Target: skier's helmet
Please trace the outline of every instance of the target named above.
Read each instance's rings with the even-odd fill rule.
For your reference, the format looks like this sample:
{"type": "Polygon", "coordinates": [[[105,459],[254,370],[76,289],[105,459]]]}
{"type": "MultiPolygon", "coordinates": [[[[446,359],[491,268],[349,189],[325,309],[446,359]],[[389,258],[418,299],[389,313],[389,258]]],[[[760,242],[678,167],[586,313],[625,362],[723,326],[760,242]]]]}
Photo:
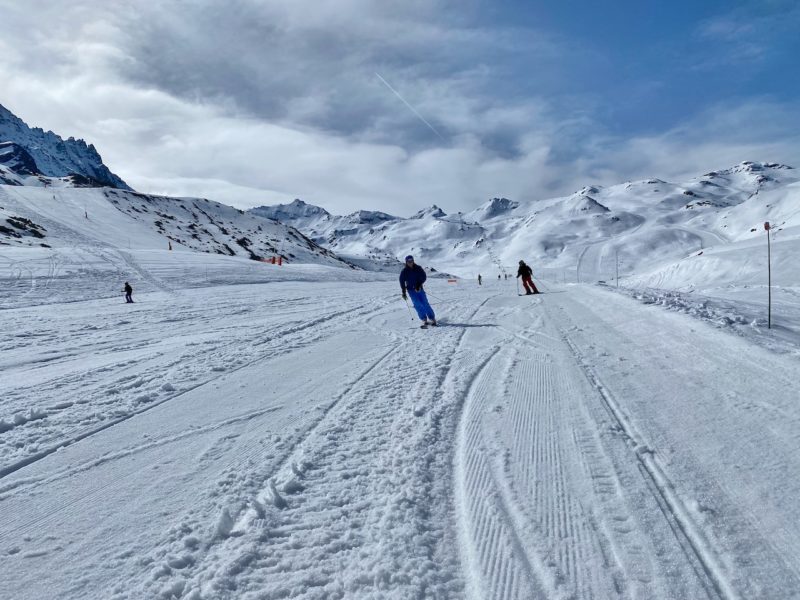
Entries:
{"type": "Polygon", "coordinates": [[[405,257],[405,261],[406,263],[415,261],[412,255],[409,255],[405,257]]]}

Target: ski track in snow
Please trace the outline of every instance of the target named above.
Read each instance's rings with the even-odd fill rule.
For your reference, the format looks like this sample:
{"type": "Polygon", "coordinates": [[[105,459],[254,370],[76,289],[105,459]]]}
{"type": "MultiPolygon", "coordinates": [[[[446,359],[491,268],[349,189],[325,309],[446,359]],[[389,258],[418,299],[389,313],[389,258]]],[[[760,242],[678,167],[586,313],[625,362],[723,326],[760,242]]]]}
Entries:
{"type": "MultiPolygon", "coordinates": [[[[655,413],[646,419],[630,417],[628,410],[647,412],[644,395],[630,383],[638,383],[630,369],[643,366],[641,361],[626,367],[627,359],[621,356],[614,361],[607,349],[622,350],[631,343],[614,346],[611,339],[592,338],[584,332],[588,324],[602,320],[596,311],[586,311],[582,326],[572,324],[576,311],[568,312],[562,307],[568,320],[560,329],[569,350],[595,392],[594,396],[608,415],[613,430],[639,464],[642,477],[708,596],[714,598],[765,597],[795,597],[798,593],[798,572],[796,559],[784,560],[794,552],[776,546],[770,537],[756,532],[764,526],[757,523],[761,510],[751,496],[759,486],[751,481],[752,490],[746,485],[735,491],[730,485],[750,469],[760,473],[766,464],[775,463],[777,469],[793,470],[785,461],[798,462],[783,445],[796,443],[798,436],[788,433],[797,423],[797,411],[784,411],[789,395],[789,381],[775,374],[796,369],[790,362],[771,374],[772,414],[785,421],[782,425],[740,421],[719,417],[720,406],[740,396],[752,398],[762,393],[764,370],[760,365],[773,358],[770,354],[740,360],[734,372],[748,374],[720,384],[720,390],[708,385],[708,376],[714,377],[714,361],[732,362],[725,351],[732,340],[725,334],[718,338],[709,331],[688,329],[689,334],[674,328],[671,352],[660,347],[663,381],[651,376],[646,385],[652,389],[654,407],[669,406],[669,398],[681,397],[689,400],[685,408],[696,425],[712,416],[718,421],[704,436],[718,437],[709,447],[732,446],[727,479],[702,461],[710,459],[702,437],[695,437],[687,445],[689,453],[670,439],[676,433],[651,430],[655,413]],[[762,457],[750,440],[769,437],[774,447],[762,457]],[[750,503],[750,517],[738,512],[745,503],[750,503]],[[772,576],[763,576],[766,562],[771,563],[772,576]],[[687,473],[692,471],[694,480],[686,490],[687,473]],[[626,407],[619,400],[636,400],[633,407],[626,407]],[[697,342],[704,348],[702,352],[691,352],[697,342]],[[681,475],[670,475],[669,467],[677,468],[681,475]],[[742,577],[744,569],[749,571],[749,582],[742,577]],[[601,368],[608,370],[601,377],[598,373],[601,368]],[[751,465],[746,465],[743,456],[748,456],[751,465]],[[751,430],[745,435],[735,429],[751,430]]],[[[648,330],[635,320],[617,327],[648,330]]],[[[685,423],[675,422],[669,425],[680,432],[685,423]]],[[[607,297],[607,292],[599,291],[597,300],[607,297]]]]}
{"type": "MultiPolygon", "coordinates": [[[[724,598],[757,597],[740,594],[725,550],[718,549],[657,458],[658,452],[634,426],[563,328],[544,327],[555,335],[536,330],[536,337],[515,332],[514,337],[530,347],[508,346],[484,366],[468,394],[456,444],[455,494],[463,558],[468,575],[467,593],[474,598],[523,598],[694,597],[724,598]],[[597,429],[611,431],[612,442],[597,435],[597,429]],[[635,509],[645,503],[649,511],[639,515],[635,509]]],[[[792,598],[797,589],[796,567],[787,574],[792,598]]],[[[557,321],[559,317],[539,302],[546,321],[557,321]]]]}
{"type": "MultiPolygon", "coordinates": [[[[10,378],[7,383],[14,388],[5,392],[4,408],[12,414],[24,414],[31,396],[35,394],[49,417],[31,424],[36,429],[29,433],[24,426],[15,427],[0,438],[1,449],[11,447],[7,453],[0,452],[0,457],[13,459],[0,466],[0,478],[43,458],[62,447],[83,439],[219,378],[224,373],[235,372],[269,356],[273,357],[307,343],[318,337],[329,321],[364,309],[364,304],[351,302],[349,307],[309,319],[290,321],[284,324],[271,323],[266,327],[255,327],[247,333],[252,337],[246,346],[239,327],[233,327],[232,341],[219,344],[220,336],[227,333],[224,327],[202,336],[203,340],[190,343],[202,349],[184,351],[175,360],[164,359],[168,349],[162,348],[156,339],[137,340],[133,346],[118,345],[118,340],[104,340],[98,345],[94,339],[85,346],[78,345],[59,350],[44,350],[42,338],[33,332],[27,335],[39,337],[38,353],[20,364],[4,365],[18,367],[22,373],[35,373],[33,386],[17,385],[10,378]],[[129,355],[129,360],[107,363],[86,371],[80,358],[87,350],[93,354],[110,353],[129,355]],[[86,394],[87,383],[102,383],[93,395],[86,394]],[[287,341],[287,336],[295,336],[311,329],[311,335],[287,341]],[[79,398],[71,404],[60,402],[64,397],[74,397],[79,394],[79,398]],[[120,395],[129,397],[127,402],[118,402],[120,395]],[[134,371],[136,375],[123,375],[128,370],[134,371]],[[65,370],[59,368],[67,362],[65,370]],[[74,420],[69,417],[76,412],[74,420]]],[[[185,319],[192,328],[191,317],[165,318],[150,324],[157,328],[149,333],[155,338],[160,335],[159,326],[185,319]]],[[[54,346],[63,344],[63,338],[54,336],[54,346]]],[[[96,328],[85,324],[91,338],[96,328]]],[[[131,331],[141,326],[128,321],[131,331]]],[[[86,331],[76,332],[87,338],[86,331]]]]}
{"type": "MultiPolygon", "coordinates": [[[[251,491],[248,506],[236,517],[229,536],[218,547],[212,547],[192,577],[191,589],[205,596],[226,597],[261,588],[277,573],[286,581],[265,597],[279,597],[303,590],[299,597],[358,595],[376,589],[398,598],[422,595],[446,596],[458,591],[460,584],[452,572],[441,573],[433,559],[445,550],[435,534],[442,525],[432,518],[434,500],[429,488],[441,484],[417,464],[406,464],[400,457],[419,459],[420,451],[428,453],[429,467],[447,468],[446,456],[432,456],[429,445],[443,442],[431,436],[439,426],[439,411],[451,410],[458,399],[443,389],[451,385],[451,368],[468,327],[448,330],[444,327],[429,341],[435,348],[452,347],[416,376],[417,362],[408,340],[400,343],[373,363],[338,396],[319,420],[259,489],[251,491]],[[352,502],[353,491],[337,489],[342,478],[366,496],[371,485],[387,487],[387,505],[374,506],[367,502],[352,502]],[[406,428],[414,419],[426,418],[426,436],[399,437],[396,427],[406,428]],[[371,557],[356,578],[349,572],[341,576],[338,565],[352,555],[352,561],[371,557]],[[380,397],[379,392],[402,386],[405,377],[416,380],[409,390],[380,397]],[[425,406],[422,416],[418,400],[433,399],[442,394],[448,397],[442,406],[425,406]],[[395,572],[386,569],[387,556],[403,566],[395,572]],[[313,526],[315,539],[303,541],[301,534],[313,526]],[[247,577],[238,577],[241,563],[247,561],[249,566],[247,577]],[[319,545],[316,561],[311,562],[305,555],[319,545]],[[395,452],[381,448],[388,438],[395,452]],[[310,591],[305,589],[309,580],[315,581],[310,591]],[[406,403],[405,414],[396,409],[406,403]],[[354,531],[353,519],[362,525],[354,531]],[[336,516],[343,511],[347,519],[336,516]]],[[[480,304],[466,319],[467,323],[480,308],[480,304]]]]}
{"type": "Polygon", "coordinates": [[[738,597],[733,588],[728,581],[718,553],[710,544],[699,525],[695,522],[681,498],[675,493],[673,485],[654,457],[654,450],[647,445],[641,435],[623,413],[613,396],[608,392],[565,332],[564,339],[590,382],[597,392],[618,428],[619,434],[625,437],[634,455],[642,467],[642,472],[651,488],[679,542],[684,549],[690,562],[696,561],[702,572],[697,574],[701,577],[705,576],[708,581],[703,581],[709,595],[731,600],[738,597]]]}
{"type": "Polygon", "coordinates": [[[456,491],[463,541],[472,578],[471,597],[526,598],[532,595],[556,598],[617,597],[636,580],[614,560],[615,552],[641,552],[625,541],[608,539],[612,528],[630,531],[618,524],[630,521],[613,474],[601,472],[603,451],[592,443],[591,435],[597,425],[574,414],[573,402],[579,401],[565,376],[562,351],[549,335],[536,342],[525,336],[515,336],[534,348],[517,345],[496,358],[497,365],[487,365],[468,396],[456,451],[456,491]],[[586,475],[576,467],[574,456],[584,460],[592,478],[603,483],[591,491],[617,512],[614,522],[603,531],[586,507],[586,475]]]}

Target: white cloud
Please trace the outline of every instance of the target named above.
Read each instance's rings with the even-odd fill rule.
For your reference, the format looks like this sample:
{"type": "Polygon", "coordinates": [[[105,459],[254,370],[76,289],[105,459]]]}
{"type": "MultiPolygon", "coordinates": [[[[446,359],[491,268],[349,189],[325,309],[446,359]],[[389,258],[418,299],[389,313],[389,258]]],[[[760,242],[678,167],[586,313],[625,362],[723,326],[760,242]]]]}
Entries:
{"type": "Polygon", "coordinates": [[[785,36],[796,39],[797,29],[800,24],[800,6],[793,0],[762,0],[762,2],[737,6],[728,11],[701,22],[696,29],[696,35],[702,40],[718,45],[717,51],[692,66],[693,69],[706,70],[729,66],[741,67],[742,63],[755,63],[773,58],[775,49],[782,44],[775,42],[785,36]]]}
{"type": "Polygon", "coordinates": [[[110,167],[136,188],[155,193],[204,196],[242,207],[301,198],[340,213],[367,207],[406,215],[434,202],[450,211],[470,209],[490,196],[533,198],[568,193],[588,183],[610,184],[630,178],[691,176],[750,158],[797,162],[800,141],[789,134],[798,114],[782,105],[762,99],[739,106],[721,106],[659,135],[628,137],[608,136],[589,111],[567,110],[539,96],[512,101],[492,92],[492,62],[519,44],[545,58],[560,49],[557,41],[533,32],[471,28],[464,21],[445,27],[451,8],[443,2],[374,3],[360,0],[313,2],[198,2],[134,3],[121,0],[32,3],[27,6],[0,0],[0,59],[1,102],[30,123],[93,141],[110,167]],[[376,67],[447,137],[444,145],[374,77],[376,67]]]}

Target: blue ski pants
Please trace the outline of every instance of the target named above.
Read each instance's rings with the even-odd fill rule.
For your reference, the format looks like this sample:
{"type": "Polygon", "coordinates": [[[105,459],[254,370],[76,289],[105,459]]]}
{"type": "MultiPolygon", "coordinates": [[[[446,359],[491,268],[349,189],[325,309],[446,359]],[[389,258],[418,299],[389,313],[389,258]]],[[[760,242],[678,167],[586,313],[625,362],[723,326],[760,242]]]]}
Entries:
{"type": "Polygon", "coordinates": [[[416,291],[412,289],[408,289],[408,294],[421,321],[426,319],[435,320],[435,315],[433,310],[430,305],[424,290],[416,291]]]}

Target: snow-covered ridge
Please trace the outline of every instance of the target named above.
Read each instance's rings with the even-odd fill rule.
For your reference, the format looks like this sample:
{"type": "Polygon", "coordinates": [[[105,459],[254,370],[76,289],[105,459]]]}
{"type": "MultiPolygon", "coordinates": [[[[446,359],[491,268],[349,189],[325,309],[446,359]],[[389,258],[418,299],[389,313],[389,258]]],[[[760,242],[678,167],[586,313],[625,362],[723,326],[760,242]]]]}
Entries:
{"type": "Polygon", "coordinates": [[[239,210],[223,204],[204,199],[192,198],[175,198],[108,189],[102,193],[120,211],[151,226],[157,233],[175,244],[204,252],[233,256],[243,256],[257,261],[279,256],[287,262],[316,263],[353,268],[330,251],[321,247],[291,226],[239,210]]]}
{"type": "Polygon", "coordinates": [[[23,148],[34,162],[35,170],[31,164],[27,164],[25,168],[36,173],[52,177],[64,177],[74,174],[82,176],[100,185],[123,189],[131,189],[122,179],[110,171],[93,145],[87,145],[84,140],[71,137],[65,140],[55,133],[38,128],[32,128],[0,104],[0,142],[13,142],[19,147],[23,148]]]}
{"type": "Polygon", "coordinates": [[[414,219],[422,219],[426,217],[442,218],[447,216],[445,212],[439,207],[435,203],[429,207],[421,210],[414,214],[411,218],[414,219]]]}
{"type": "MultiPolygon", "coordinates": [[[[493,198],[468,213],[447,214],[435,204],[407,218],[362,221],[349,217],[334,216],[323,209],[300,202],[304,212],[284,211],[284,219],[324,246],[350,257],[380,254],[399,258],[412,252],[423,265],[470,277],[513,271],[519,259],[526,259],[538,273],[563,279],[585,281],[607,280],[615,275],[618,256],[622,276],[642,275],[666,268],[705,248],[742,243],[755,235],[765,220],[771,220],[781,228],[800,226],[800,211],[794,208],[800,201],[794,168],[773,162],[746,161],[730,168],[714,171],[684,182],[668,182],[656,178],[605,187],[587,186],[569,196],[542,200],[493,198]]],[[[268,206],[256,211],[271,211],[268,206]]]]}
{"type": "Polygon", "coordinates": [[[285,263],[319,264],[352,269],[352,265],[309,239],[292,226],[244,212],[223,204],[199,198],[171,198],[109,188],[80,188],[66,181],[43,179],[64,185],[34,185],[0,186],[0,245],[23,247],[65,248],[101,246],[200,252],[259,260],[281,257],[285,263]]]}
{"type": "Polygon", "coordinates": [[[292,203],[257,207],[249,210],[250,213],[263,217],[291,223],[306,230],[311,230],[313,235],[318,236],[323,232],[339,229],[345,229],[352,225],[374,224],[398,219],[398,217],[379,211],[365,210],[360,210],[345,216],[339,216],[333,215],[323,208],[305,202],[296,198],[292,203]]]}
{"type": "MultiPolygon", "coordinates": [[[[311,240],[292,226],[283,224],[266,215],[247,213],[226,205],[199,198],[172,198],[138,193],[131,190],[105,167],[95,149],[80,140],[63,140],[53,133],[31,128],[0,105],[0,244],[19,248],[106,247],[136,249],[189,250],[261,261],[280,257],[287,263],[317,264],[352,269],[357,268],[311,240]]],[[[302,214],[303,203],[297,201],[294,216],[302,214]]],[[[325,212],[312,207],[309,214],[325,212]]]]}
{"type": "Polygon", "coordinates": [[[267,218],[284,221],[288,220],[307,219],[315,219],[329,217],[331,213],[320,207],[308,204],[299,199],[295,199],[294,201],[288,204],[281,204],[273,206],[264,206],[251,209],[251,213],[267,218]]]}
{"type": "Polygon", "coordinates": [[[520,204],[506,198],[494,198],[476,210],[474,216],[476,221],[497,217],[517,208],[520,204]]]}

